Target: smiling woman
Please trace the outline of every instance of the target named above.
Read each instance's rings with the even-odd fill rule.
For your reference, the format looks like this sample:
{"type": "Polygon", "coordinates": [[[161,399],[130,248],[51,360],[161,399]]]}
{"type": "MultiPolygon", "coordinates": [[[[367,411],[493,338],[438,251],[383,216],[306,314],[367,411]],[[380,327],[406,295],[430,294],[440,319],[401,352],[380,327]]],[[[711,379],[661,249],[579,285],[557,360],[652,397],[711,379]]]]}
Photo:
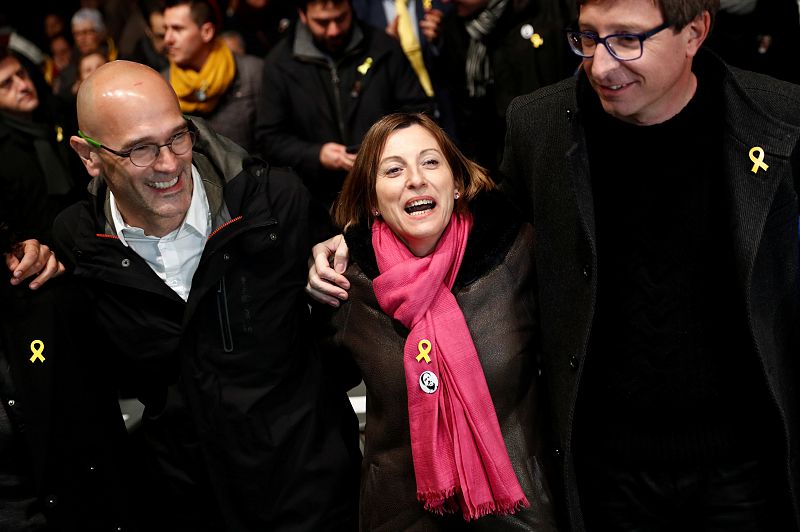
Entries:
{"type": "Polygon", "coordinates": [[[351,285],[350,297],[333,316],[326,340],[330,358],[342,353],[356,361],[366,385],[367,404],[360,521],[361,530],[456,530],[475,518],[491,530],[555,530],[554,519],[540,455],[542,410],[539,406],[533,319],[533,232],[493,190],[494,185],[481,167],[465,158],[439,127],[425,115],[395,114],[381,119],[367,132],[335,209],[336,220],[344,230],[352,261],[345,274],[351,285]]]}

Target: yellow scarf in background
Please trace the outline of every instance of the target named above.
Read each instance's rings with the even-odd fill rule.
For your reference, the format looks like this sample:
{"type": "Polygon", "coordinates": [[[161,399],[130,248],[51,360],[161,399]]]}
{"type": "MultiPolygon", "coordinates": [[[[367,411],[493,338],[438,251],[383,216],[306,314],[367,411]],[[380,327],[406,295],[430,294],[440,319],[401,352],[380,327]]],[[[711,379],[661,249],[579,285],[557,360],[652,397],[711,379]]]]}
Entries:
{"type": "Polygon", "coordinates": [[[220,39],[216,39],[212,50],[200,71],[179,68],[174,62],[170,64],[170,82],[179,99],[180,107],[182,112],[192,114],[207,114],[212,112],[218,103],[220,98],[230,86],[235,76],[236,68],[233,55],[227,46],[220,39]]]}

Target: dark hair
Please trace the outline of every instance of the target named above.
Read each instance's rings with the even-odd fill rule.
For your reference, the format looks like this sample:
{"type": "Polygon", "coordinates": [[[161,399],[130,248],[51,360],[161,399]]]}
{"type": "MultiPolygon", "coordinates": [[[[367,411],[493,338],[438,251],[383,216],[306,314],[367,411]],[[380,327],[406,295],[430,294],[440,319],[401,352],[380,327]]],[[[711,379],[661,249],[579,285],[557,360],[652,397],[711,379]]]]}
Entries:
{"type": "Polygon", "coordinates": [[[431,133],[436,140],[453,174],[454,180],[459,189],[463,191],[456,205],[456,212],[464,212],[468,210],[469,204],[478,194],[495,188],[495,184],[489,177],[486,170],[463,155],[446,133],[427,114],[395,113],[386,116],[374,124],[364,136],[353,166],[344,182],[342,190],[335,204],[333,213],[335,222],[342,229],[365,220],[371,223],[373,217],[372,209],[377,207],[376,183],[381,154],[390,135],[396,131],[415,125],[419,125],[431,133]]]}
{"type": "Polygon", "coordinates": [[[308,4],[317,3],[323,3],[321,4],[331,3],[335,5],[338,5],[344,2],[346,2],[352,6],[352,0],[295,0],[295,4],[297,8],[304,13],[306,12],[308,4]]]}
{"type": "MultiPolygon", "coordinates": [[[[711,17],[712,25],[720,4],[720,0],[651,0],[660,10],[664,21],[669,21],[678,32],[697,17],[701,15],[704,11],[708,11],[711,17]]],[[[592,0],[576,0],[579,7],[592,0]]]]}
{"type": "Polygon", "coordinates": [[[55,40],[60,39],[64,39],[68,43],[70,47],[74,47],[74,41],[72,37],[71,33],[63,32],[59,32],[51,37],[48,42],[48,45],[51,45],[55,40]]]}
{"type": "Polygon", "coordinates": [[[196,25],[199,27],[206,23],[211,23],[215,29],[215,33],[219,33],[222,28],[222,13],[216,0],[166,0],[164,3],[164,10],[181,5],[186,5],[190,7],[191,16],[196,25]]]}

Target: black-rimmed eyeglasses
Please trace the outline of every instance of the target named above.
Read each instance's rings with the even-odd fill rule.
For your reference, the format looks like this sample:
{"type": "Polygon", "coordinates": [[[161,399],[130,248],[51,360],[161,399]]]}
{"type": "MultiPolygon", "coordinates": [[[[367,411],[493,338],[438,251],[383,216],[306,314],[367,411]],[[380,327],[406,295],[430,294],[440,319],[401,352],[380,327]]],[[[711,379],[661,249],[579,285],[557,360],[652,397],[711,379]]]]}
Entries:
{"type": "Polygon", "coordinates": [[[132,164],[138,167],[147,167],[153,164],[158,159],[161,148],[166,146],[176,155],[182,155],[189,151],[193,147],[196,137],[194,132],[190,130],[186,130],[173,135],[165,144],[143,144],[126,151],[120,151],[114,150],[104,145],[98,141],[87,136],[79,130],[78,135],[93,146],[103,149],[119,157],[125,158],[129,158],[132,164]]]}
{"type": "Polygon", "coordinates": [[[639,59],[643,53],[643,45],[644,41],[672,25],[669,21],[664,23],[648,31],[641,33],[621,33],[613,34],[601,37],[594,32],[567,30],[567,38],[570,46],[574,53],[584,58],[590,58],[594,56],[598,44],[603,44],[613,57],[621,61],[629,61],[639,59]]]}

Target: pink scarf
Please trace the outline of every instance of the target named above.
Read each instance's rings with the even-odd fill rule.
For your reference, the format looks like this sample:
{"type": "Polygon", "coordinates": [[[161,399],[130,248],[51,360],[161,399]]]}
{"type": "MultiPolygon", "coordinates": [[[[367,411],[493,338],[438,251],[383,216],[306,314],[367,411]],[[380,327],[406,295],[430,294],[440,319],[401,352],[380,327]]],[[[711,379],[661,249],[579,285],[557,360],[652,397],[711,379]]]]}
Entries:
{"type": "Polygon", "coordinates": [[[425,257],[416,258],[383,221],[377,218],[372,227],[372,239],[380,274],[372,284],[381,309],[410,329],[403,353],[407,390],[411,443],[418,498],[427,510],[437,513],[454,512],[460,507],[466,521],[490,514],[510,513],[530,505],[522,491],[508,456],[482,369],[463,315],[451,291],[463,257],[472,223],[471,215],[453,215],[433,253],[425,257]]]}

